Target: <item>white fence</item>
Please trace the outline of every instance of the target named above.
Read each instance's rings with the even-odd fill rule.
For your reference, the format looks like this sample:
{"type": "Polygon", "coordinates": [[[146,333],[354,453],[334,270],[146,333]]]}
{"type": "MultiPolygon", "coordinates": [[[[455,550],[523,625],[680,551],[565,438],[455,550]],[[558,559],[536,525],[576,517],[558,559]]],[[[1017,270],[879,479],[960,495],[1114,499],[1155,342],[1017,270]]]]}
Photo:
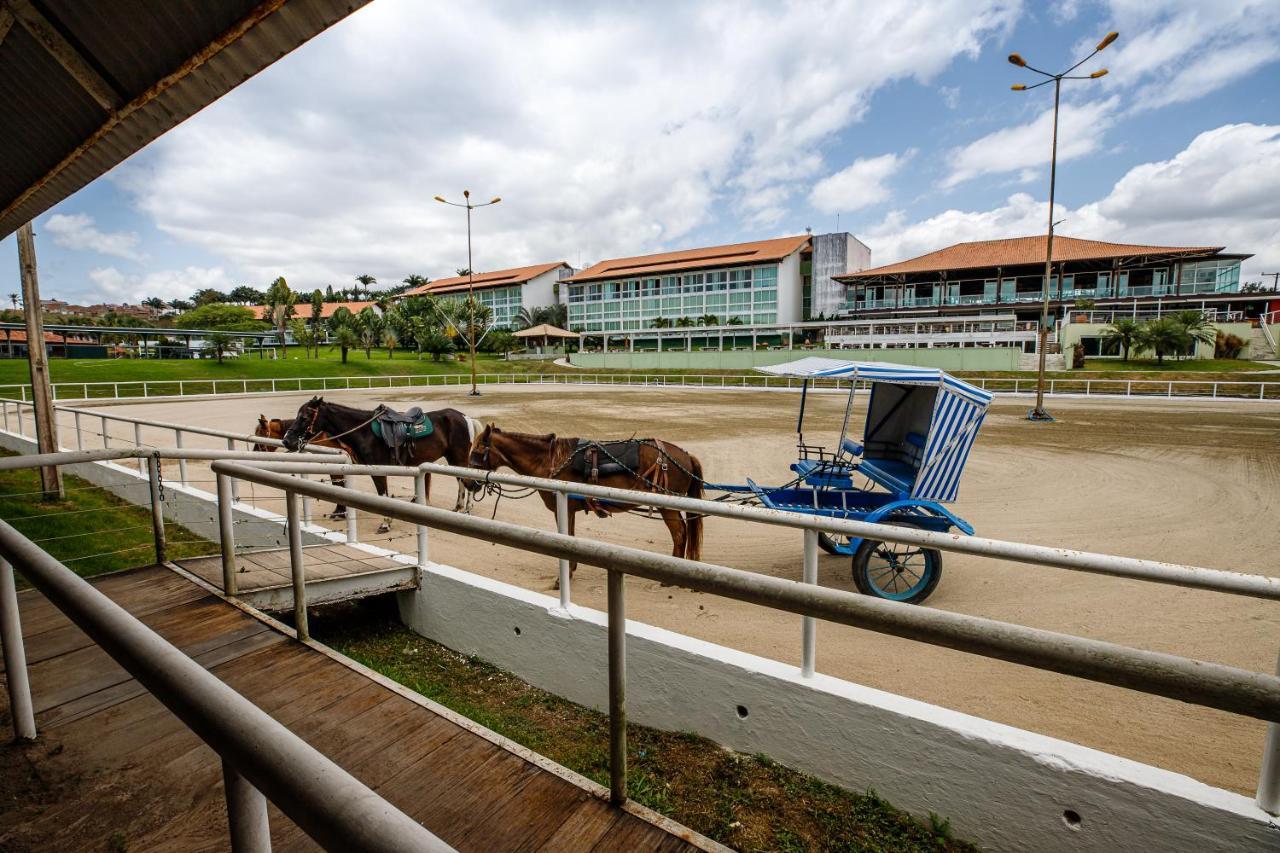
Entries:
{"type": "MultiPolygon", "coordinates": [[[[54,383],[53,398],[59,401],[105,400],[289,393],[324,393],[334,391],[455,386],[470,386],[470,374],[425,374],[357,377],[304,377],[265,379],[180,380],[54,383]]],[[[1047,393],[1056,396],[1146,397],[1245,400],[1280,400],[1280,381],[1225,381],[1208,376],[1203,380],[1063,378],[1047,379],[1047,393]]],[[[476,380],[483,385],[560,385],[773,390],[799,390],[800,379],[762,374],[729,375],[705,374],[576,373],[545,374],[527,373],[480,373],[476,380]]],[[[973,378],[965,380],[998,395],[1035,393],[1036,377],[1022,378],[973,378]]],[[[30,385],[0,385],[0,395],[24,401],[31,400],[30,385]]],[[[811,380],[811,387],[848,388],[844,380],[811,380]]]]}

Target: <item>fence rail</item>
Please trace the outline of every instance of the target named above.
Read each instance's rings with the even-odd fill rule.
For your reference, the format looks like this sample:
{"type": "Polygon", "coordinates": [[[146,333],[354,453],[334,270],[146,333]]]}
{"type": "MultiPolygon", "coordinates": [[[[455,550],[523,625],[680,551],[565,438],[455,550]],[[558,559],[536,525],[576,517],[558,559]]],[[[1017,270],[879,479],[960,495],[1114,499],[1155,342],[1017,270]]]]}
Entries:
{"type": "MultiPolygon", "coordinates": [[[[265,379],[180,380],[54,383],[52,392],[56,401],[169,398],[278,393],[322,393],[340,391],[470,385],[470,374],[405,374],[358,377],[304,377],[265,379]]],[[[511,373],[480,373],[476,379],[483,385],[554,385],[670,387],[719,389],[799,390],[799,379],[762,374],[576,373],[511,373]]],[[[1058,396],[1151,397],[1257,400],[1280,400],[1280,381],[1226,381],[1210,378],[1195,380],[1059,378],[1047,380],[1047,394],[1058,396]]],[[[1035,392],[1036,378],[970,378],[969,382],[997,394],[1029,394],[1035,392]]],[[[31,400],[30,385],[0,385],[0,395],[23,401],[31,400]]],[[[813,388],[848,388],[847,380],[813,380],[813,388]]]]}

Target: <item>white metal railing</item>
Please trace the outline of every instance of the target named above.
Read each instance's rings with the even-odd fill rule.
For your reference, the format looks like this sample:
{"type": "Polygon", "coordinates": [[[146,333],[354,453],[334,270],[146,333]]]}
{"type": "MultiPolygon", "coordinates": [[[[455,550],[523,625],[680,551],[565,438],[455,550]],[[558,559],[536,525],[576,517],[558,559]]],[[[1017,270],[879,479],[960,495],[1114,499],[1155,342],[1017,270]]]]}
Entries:
{"type": "MultiPolygon", "coordinates": [[[[567,373],[501,373],[479,374],[476,381],[483,385],[541,385],[638,386],[642,387],[777,390],[800,390],[801,379],[763,374],[730,374],[595,372],[567,373]]],[[[1214,378],[1197,380],[1048,378],[1046,393],[1065,396],[1188,397],[1257,400],[1280,400],[1280,381],[1226,381],[1214,378]]],[[[219,380],[217,394],[316,393],[419,387],[469,386],[470,374],[428,374],[367,377],[294,378],[267,380],[219,380]]],[[[58,400],[196,397],[209,396],[214,384],[207,382],[152,382],[58,383],[58,400]],[[102,386],[111,388],[113,397],[68,396],[68,389],[86,389],[102,386]],[[163,390],[184,392],[180,394],[159,394],[163,390]]],[[[968,382],[996,394],[1033,394],[1037,381],[1031,376],[1024,378],[965,377],[968,382]]],[[[812,380],[811,388],[847,389],[847,380],[812,380]]],[[[21,390],[10,402],[29,402],[29,386],[0,386],[0,392],[21,390]]],[[[196,428],[183,426],[183,431],[196,432],[196,428]]]]}
{"type": "MultiPolygon", "coordinates": [[[[816,672],[816,619],[833,621],[1255,717],[1272,723],[1259,791],[1259,803],[1271,813],[1280,813],[1280,692],[1280,678],[993,620],[908,605],[821,587],[816,584],[817,534],[821,532],[912,544],[986,557],[1275,600],[1280,599],[1280,579],[1239,573],[855,521],[828,519],[711,501],[432,464],[413,467],[352,465],[329,456],[291,457],[243,451],[123,448],[0,458],[0,470],[138,456],[152,460],[181,457],[211,459],[218,482],[220,546],[224,556],[224,589],[235,596],[234,543],[229,482],[238,478],[284,491],[298,637],[308,637],[299,499],[325,499],[412,523],[416,527],[419,567],[429,567],[428,532],[435,529],[546,554],[561,560],[561,606],[570,615],[569,561],[600,566],[610,571],[609,612],[612,757],[611,780],[615,799],[625,798],[624,721],[624,607],[621,577],[628,573],[802,614],[802,675],[816,672]],[[427,474],[438,474],[556,493],[560,532],[570,494],[762,523],[799,530],[804,541],[804,582],[795,582],[428,507],[423,486],[427,474]],[[415,503],[380,497],[304,479],[309,472],[415,477],[415,503]]],[[[148,466],[147,475],[155,482],[159,464],[148,466]]]]}

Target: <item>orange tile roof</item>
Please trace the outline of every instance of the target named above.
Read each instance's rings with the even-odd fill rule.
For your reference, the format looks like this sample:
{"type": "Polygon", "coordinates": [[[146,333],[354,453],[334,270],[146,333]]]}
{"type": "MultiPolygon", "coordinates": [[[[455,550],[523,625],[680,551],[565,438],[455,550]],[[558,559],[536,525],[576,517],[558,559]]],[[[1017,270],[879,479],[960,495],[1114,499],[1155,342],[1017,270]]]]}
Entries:
{"type": "MultiPolygon", "coordinates": [[[[332,316],[337,309],[345,307],[356,315],[365,308],[376,305],[375,301],[354,301],[350,302],[324,302],[321,311],[321,319],[326,319],[332,316]]],[[[294,310],[291,318],[309,320],[312,315],[311,305],[309,301],[304,303],[300,301],[294,305],[294,310]]],[[[260,305],[258,306],[250,306],[256,319],[266,319],[267,306],[260,305]]]]}
{"type": "MultiPolygon", "coordinates": [[[[1035,236],[961,243],[905,261],[834,277],[838,280],[849,281],[891,275],[1045,263],[1046,236],[1035,236]]],[[[1138,255],[1202,255],[1220,253],[1224,247],[1176,247],[1113,243],[1054,235],[1053,258],[1054,262],[1100,260],[1138,255]]]]}
{"type": "MultiPolygon", "coordinates": [[[[16,344],[26,342],[28,339],[26,330],[18,330],[6,329],[1,340],[16,344]]],[[[74,333],[68,332],[65,342],[69,344],[93,344],[94,342],[92,338],[74,333]]],[[[43,334],[46,344],[64,344],[64,337],[62,332],[45,331],[43,334]]]]}
{"type": "MultiPolygon", "coordinates": [[[[568,266],[566,262],[561,261],[474,274],[471,278],[474,288],[480,289],[521,284],[559,267],[568,266]]],[[[469,285],[468,276],[456,276],[432,281],[425,285],[405,292],[402,296],[453,292],[467,289],[469,285]]]]}
{"type": "Polygon", "coordinates": [[[674,271],[738,265],[780,260],[806,246],[811,238],[807,235],[789,237],[714,247],[709,247],[602,261],[570,277],[565,281],[576,282],[647,275],[656,275],[674,271]]]}

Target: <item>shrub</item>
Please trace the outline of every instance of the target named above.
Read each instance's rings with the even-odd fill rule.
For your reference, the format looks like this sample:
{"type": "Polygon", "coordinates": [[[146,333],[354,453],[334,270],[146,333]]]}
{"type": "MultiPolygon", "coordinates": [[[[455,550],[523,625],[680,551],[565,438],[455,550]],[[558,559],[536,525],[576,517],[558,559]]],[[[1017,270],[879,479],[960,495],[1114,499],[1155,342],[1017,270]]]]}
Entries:
{"type": "Polygon", "coordinates": [[[1215,340],[1215,352],[1214,357],[1218,359],[1238,359],[1246,346],[1246,341],[1234,334],[1218,331],[1215,340]]]}

